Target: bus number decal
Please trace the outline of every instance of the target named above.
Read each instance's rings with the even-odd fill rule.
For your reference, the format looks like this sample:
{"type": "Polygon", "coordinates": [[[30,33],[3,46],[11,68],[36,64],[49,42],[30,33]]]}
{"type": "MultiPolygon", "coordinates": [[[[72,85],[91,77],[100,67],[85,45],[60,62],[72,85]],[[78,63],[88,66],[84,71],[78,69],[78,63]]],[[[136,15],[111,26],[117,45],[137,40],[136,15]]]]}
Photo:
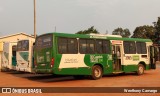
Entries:
{"type": "Polygon", "coordinates": [[[126,60],[132,60],[132,56],[126,56],[126,60]]]}

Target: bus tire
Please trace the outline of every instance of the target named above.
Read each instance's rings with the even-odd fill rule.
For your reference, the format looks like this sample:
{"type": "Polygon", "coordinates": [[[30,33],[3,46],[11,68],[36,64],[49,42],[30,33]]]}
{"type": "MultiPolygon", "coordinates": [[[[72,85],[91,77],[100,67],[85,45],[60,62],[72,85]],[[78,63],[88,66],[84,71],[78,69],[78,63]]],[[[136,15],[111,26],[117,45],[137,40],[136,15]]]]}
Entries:
{"type": "Polygon", "coordinates": [[[138,74],[136,75],[140,75],[144,74],[144,69],[145,71],[144,66],[145,65],[139,64],[138,65],[138,69],[136,73],[138,74]]]}
{"type": "Polygon", "coordinates": [[[103,74],[102,69],[99,65],[94,65],[92,68],[92,73],[91,78],[92,80],[96,80],[101,78],[103,74]]]}

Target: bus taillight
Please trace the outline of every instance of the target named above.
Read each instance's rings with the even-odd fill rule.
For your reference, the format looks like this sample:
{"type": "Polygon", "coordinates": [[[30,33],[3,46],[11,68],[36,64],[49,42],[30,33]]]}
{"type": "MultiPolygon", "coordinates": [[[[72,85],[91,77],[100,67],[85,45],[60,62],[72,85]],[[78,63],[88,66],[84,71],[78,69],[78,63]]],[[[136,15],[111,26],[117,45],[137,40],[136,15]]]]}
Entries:
{"type": "Polygon", "coordinates": [[[54,63],[54,58],[52,58],[51,61],[51,67],[53,67],[54,63]]]}

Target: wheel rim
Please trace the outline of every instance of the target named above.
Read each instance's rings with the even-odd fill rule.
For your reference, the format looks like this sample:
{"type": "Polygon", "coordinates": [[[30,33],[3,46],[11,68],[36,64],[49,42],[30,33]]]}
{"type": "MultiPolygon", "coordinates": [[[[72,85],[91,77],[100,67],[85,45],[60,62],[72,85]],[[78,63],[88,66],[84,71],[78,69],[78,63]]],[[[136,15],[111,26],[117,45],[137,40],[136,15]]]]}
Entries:
{"type": "Polygon", "coordinates": [[[143,74],[144,69],[143,66],[139,66],[139,73],[142,74],[143,74]]]}
{"type": "Polygon", "coordinates": [[[96,77],[100,77],[101,75],[101,70],[97,68],[96,68],[94,72],[95,76],[96,77]]]}

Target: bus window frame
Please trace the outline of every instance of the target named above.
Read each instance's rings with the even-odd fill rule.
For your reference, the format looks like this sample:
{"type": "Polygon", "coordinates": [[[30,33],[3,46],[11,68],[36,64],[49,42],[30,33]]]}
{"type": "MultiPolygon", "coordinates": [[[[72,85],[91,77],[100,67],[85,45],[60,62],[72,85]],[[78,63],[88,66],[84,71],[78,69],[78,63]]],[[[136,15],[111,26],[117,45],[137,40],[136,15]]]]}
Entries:
{"type": "MultiPolygon", "coordinates": [[[[70,38],[62,37],[58,37],[57,41],[58,39],[57,43],[58,41],[57,48],[58,46],[57,50],[58,48],[58,53],[61,54],[78,54],[78,42],[77,38],[70,38]],[[72,43],[69,43],[69,40],[74,40],[74,44],[72,45],[75,47],[70,47],[68,46],[72,43]],[[64,52],[62,52],[62,48],[59,47],[64,47],[63,46],[66,47],[65,48],[66,51],[64,52]],[[69,51],[70,49],[69,48],[74,48],[73,51],[69,51]],[[65,46],[64,45],[64,41],[66,42],[65,46]],[[59,45],[63,45],[61,46],[59,45]],[[63,42],[62,43],[62,41],[63,41],[63,42]]],[[[72,50],[73,49],[71,49],[71,50],[72,50]]]]}
{"type": "Polygon", "coordinates": [[[135,41],[124,41],[123,44],[124,49],[123,47],[123,49],[125,54],[136,54],[137,50],[135,41]],[[131,44],[134,44],[132,47],[131,44]],[[134,50],[132,50],[133,48],[134,46],[134,50]],[[128,51],[126,51],[127,48],[128,51]]]}
{"type": "Polygon", "coordinates": [[[82,54],[96,54],[96,43],[94,39],[92,39],[80,38],[79,41],[79,53],[82,54]],[[90,48],[91,50],[90,44],[92,44],[87,42],[92,41],[93,41],[94,47],[91,53],[90,48]],[[82,53],[82,46],[80,45],[85,44],[86,44],[86,48],[84,53],[84,50],[82,53]],[[86,41],[84,42],[86,43],[81,43],[82,40],[86,41]]]}

